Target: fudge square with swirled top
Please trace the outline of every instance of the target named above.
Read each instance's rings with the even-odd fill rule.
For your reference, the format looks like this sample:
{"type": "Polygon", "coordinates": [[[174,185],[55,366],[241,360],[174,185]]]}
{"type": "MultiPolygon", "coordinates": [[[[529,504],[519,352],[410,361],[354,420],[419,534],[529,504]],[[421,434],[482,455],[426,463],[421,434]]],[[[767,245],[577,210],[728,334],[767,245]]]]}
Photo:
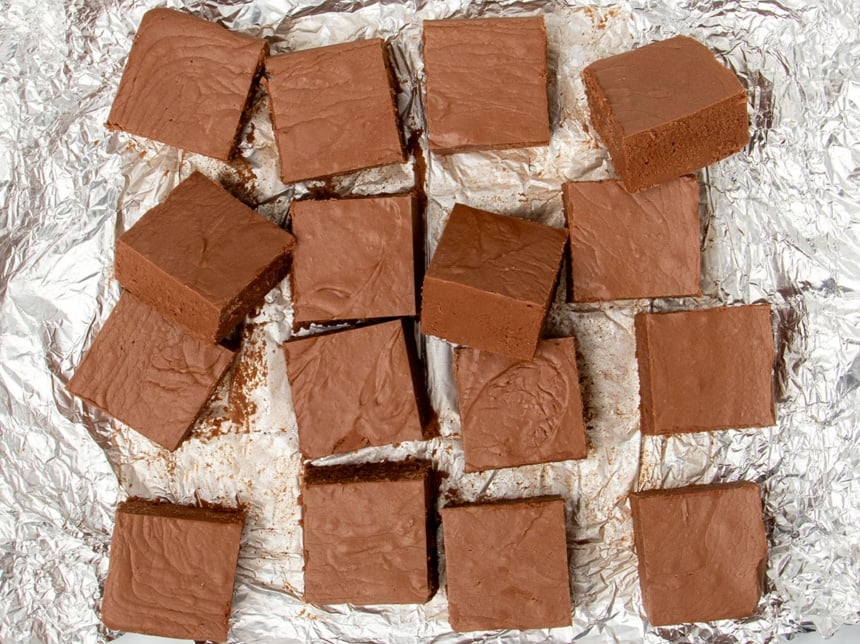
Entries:
{"type": "Polygon", "coordinates": [[[470,348],[455,349],[455,378],[458,390],[465,463],[465,470],[469,472],[547,462],[585,458],[587,452],[582,402],[576,362],[575,342],[573,338],[541,340],[532,360],[520,360],[470,348]]]}

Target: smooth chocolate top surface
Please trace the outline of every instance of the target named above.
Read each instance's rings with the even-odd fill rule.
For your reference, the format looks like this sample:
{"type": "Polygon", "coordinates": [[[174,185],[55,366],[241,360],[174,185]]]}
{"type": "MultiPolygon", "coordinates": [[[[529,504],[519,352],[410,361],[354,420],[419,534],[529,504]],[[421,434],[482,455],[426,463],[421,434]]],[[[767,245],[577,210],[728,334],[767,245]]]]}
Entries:
{"type": "Polygon", "coordinates": [[[636,316],[637,349],[642,397],[643,432],[661,434],[774,425],[775,421],[773,379],[774,344],[769,305],[763,304],[668,313],[640,314],[636,316]]]}
{"type": "Polygon", "coordinates": [[[177,448],[233,359],[233,353],[219,345],[213,346],[201,342],[126,291],[122,296],[67,386],[71,392],[125,423],[151,440],[170,450],[177,448]]]}
{"type": "Polygon", "coordinates": [[[531,629],[571,625],[571,603],[567,555],[564,502],[559,496],[506,502],[445,507],[441,510],[446,564],[449,621],[454,629],[461,632],[490,629],[531,629]]]}
{"type": "Polygon", "coordinates": [[[667,122],[682,119],[722,101],[745,94],[745,90],[734,73],[720,63],[709,49],[692,38],[680,36],[597,61],[586,68],[585,73],[593,76],[611,107],[615,121],[625,136],[656,128],[667,122]]]}
{"type": "Polygon", "coordinates": [[[306,323],[407,316],[414,316],[416,312],[414,249],[415,235],[421,233],[413,228],[415,203],[412,194],[394,196],[295,202],[292,206],[292,230],[297,239],[291,276],[294,305],[294,327],[306,323]]]}
{"type": "Polygon", "coordinates": [[[698,208],[699,197],[697,178],[688,175],[640,192],[629,193],[619,181],[573,182],[563,184],[563,197],[570,237],[573,301],[597,301],[640,298],[691,296],[700,295],[700,254],[698,208]]]}
{"type": "Polygon", "coordinates": [[[300,449],[304,456],[311,459],[370,446],[378,446],[402,441],[423,440],[423,431],[402,321],[397,320],[350,329],[304,337],[286,342],[283,346],[286,355],[287,369],[298,426],[300,449]]]}
{"type": "Polygon", "coordinates": [[[234,580],[244,519],[243,513],[135,501],[118,505],[111,547],[110,562],[102,606],[102,619],[107,626],[114,629],[174,638],[223,641],[227,639],[234,580]]]}
{"type": "Polygon", "coordinates": [[[475,349],[460,348],[455,351],[455,378],[458,390],[466,472],[586,457],[586,447],[583,411],[576,361],[575,341],[572,337],[540,341],[533,360],[519,360],[475,349]]]}
{"type": "Polygon", "coordinates": [[[229,160],[235,149],[243,116],[255,77],[261,68],[267,47],[266,41],[231,32],[217,24],[170,9],[152,9],[144,15],[132,47],[107,124],[109,128],[122,130],[222,160],[229,160]]]}
{"type": "Polygon", "coordinates": [[[650,622],[655,626],[748,617],[755,613],[761,592],[767,548],[759,486],[751,482],[740,482],[651,491],[630,495],[644,606],[650,622]]]}
{"type": "Polygon", "coordinates": [[[279,155],[282,181],[288,183],[405,161],[395,101],[387,64],[385,44],[380,38],[288,53],[270,57],[266,61],[270,106],[279,155]]]}
{"type": "Polygon", "coordinates": [[[550,129],[547,94],[546,28],[542,17],[514,18],[425,21],[423,28],[423,58],[426,77],[426,108],[431,150],[444,153],[475,149],[492,149],[547,145],[550,139],[550,129]]]}

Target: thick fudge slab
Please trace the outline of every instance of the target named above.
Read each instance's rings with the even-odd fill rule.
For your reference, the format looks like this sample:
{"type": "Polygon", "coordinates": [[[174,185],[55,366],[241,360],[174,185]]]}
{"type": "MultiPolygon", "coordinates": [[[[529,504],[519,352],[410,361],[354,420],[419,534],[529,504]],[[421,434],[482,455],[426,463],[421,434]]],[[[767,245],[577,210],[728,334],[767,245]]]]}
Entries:
{"type": "Polygon", "coordinates": [[[232,601],[234,579],[245,515],[241,511],[218,510],[133,500],[118,505],[110,553],[110,561],[102,606],[102,620],[109,628],[158,636],[184,639],[226,641],[232,601]]]}
{"type": "Polygon", "coordinates": [[[115,275],[121,285],[205,342],[216,343],[229,334],[278,282],[286,276],[295,241],[293,236],[262,217],[200,173],[194,173],[171,192],[163,203],[149,211],[128,231],[116,241],[115,275]]]}
{"type": "Polygon", "coordinates": [[[497,215],[456,203],[451,213],[423,282],[422,299],[422,332],[474,348],[528,360],[533,356],[553,293],[567,237],[566,231],[512,217],[497,215]]]}
{"type": "Polygon", "coordinates": [[[642,492],[630,496],[643,602],[649,621],[656,626],[748,617],[754,614],[761,594],[767,548],[759,486],[751,482],[706,485],[642,492]]]}
{"type": "Polygon", "coordinates": [[[539,341],[534,357],[530,360],[520,360],[470,348],[455,349],[455,378],[458,392],[466,472],[572,459],[585,458],[587,452],[582,402],[577,370],[575,342],[572,337],[539,341]]]}
{"type": "Polygon", "coordinates": [[[432,518],[433,495],[429,464],[416,461],[405,462],[306,468],[301,497],[305,566],[304,571],[305,601],[320,604],[350,603],[356,605],[425,603],[436,591],[435,535],[432,518]]]}
{"type": "Polygon", "coordinates": [[[300,451],[305,458],[311,459],[370,446],[379,446],[397,442],[423,439],[429,420],[425,414],[422,379],[412,348],[400,320],[300,338],[284,343],[288,375],[298,427],[300,451]]]}
{"type": "Polygon", "coordinates": [[[465,151],[548,145],[550,138],[550,129],[547,94],[546,30],[542,17],[516,18],[425,21],[423,29],[423,56],[426,81],[426,108],[430,149],[441,154],[465,151]]]}
{"type": "Polygon", "coordinates": [[[183,440],[233,359],[233,353],[222,346],[205,344],[188,334],[179,326],[127,292],[122,296],[69,383],[69,391],[121,421],[168,450],[175,450],[183,440]]]}
{"type": "Polygon", "coordinates": [[[695,177],[688,175],[637,193],[629,193],[619,181],[575,182],[563,184],[563,199],[570,237],[570,255],[572,300],[577,302],[645,298],[690,296],[700,295],[700,254],[698,208],[698,185],[695,177]]]}
{"type": "Polygon", "coordinates": [[[609,150],[614,166],[629,191],[637,191],[702,168],[741,150],[749,140],[746,91],[733,72],[722,65],[708,48],[689,37],[676,37],[595,62],[584,69],[583,76],[593,124],[609,150]]]}
{"type": "Polygon", "coordinates": [[[250,102],[255,81],[261,72],[267,49],[265,41],[229,31],[218,25],[193,16],[169,9],[152,9],[144,15],[132,47],[107,124],[110,129],[121,130],[204,155],[227,161],[234,156],[250,102]]]}
{"type": "Polygon", "coordinates": [[[405,162],[394,92],[391,83],[384,40],[372,39],[288,53],[270,57],[266,62],[271,113],[279,155],[281,179],[287,183],[329,176],[361,169],[405,162]]]}
{"type": "Polygon", "coordinates": [[[647,434],[668,434],[775,425],[775,414],[772,375],[774,351],[769,305],[748,305],[693,311],[636,315],[635,322],[640,383],[641,431],[647,434]]]}
{"type": "Polygon", "coordinates": [[[295,329],[313,323],[393,317],[416,315],[416,260],[421,254],[415,250],[422,232],[413,194],[394,196],[295,202],[292,206],[292,231],[297,239],[291,276],[295,329]]]}
{"type": "Polygon", "coordinates": [[[569,626],[571,622],[571,604],[567,554],[564,503],[560,496],[447,507],[441,510],[445,552],[450,625],[458,632],[491,629],[531,629],[569,626]]]}

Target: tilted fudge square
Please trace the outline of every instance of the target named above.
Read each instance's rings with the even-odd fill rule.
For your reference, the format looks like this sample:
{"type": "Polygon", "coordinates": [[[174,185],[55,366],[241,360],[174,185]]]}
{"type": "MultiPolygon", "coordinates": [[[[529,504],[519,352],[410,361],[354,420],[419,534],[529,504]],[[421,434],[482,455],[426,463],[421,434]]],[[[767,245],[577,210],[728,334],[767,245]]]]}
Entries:
{"type": "Polygon", "coordinates": [[[202,174],[195,172],[172,191],[164,202],[149,211],[128,231],[117,240],[115,274],[121,285],[202,340],[215,344],[229,334],[278,282],[286,276],[295,241],[293,236],[259,215],[202,174]]]}
{"type": "Polygon", "coordinates": [[[390,196],[324,200],[309,200],[294,202],[291,208],[292,231],[298,240],[290,273],[294,308],[293,328],[300,328],[312,323],[408,316],[416,315],[416,262],[422,255],[416,245],[423,243],[422,230],[413,194],[390,196]]]}
{"type": "Polygon", "coordinates": [[[475,348],[522,359],[530,359],[534,354],[555,286],[567,237],[566,231],[526,220],[494,214],[456,203],[450,215],[424,279],[422,295],[422,332],[475,348]]]}
{"type": "Polygon", "coordinates": [[[222,346],[206,344],[191,336],[182,328],[127,292],[122,296],[69,383],[69,391],[121,421],[168,450],[175,450],[185,437],[233,359],[233,353],[222,346]]]}
{"type": "Polygon", "coordinates": [[[761,593],[767,554],[767,547],[759,486],[751,482],[739,482],[647,491],[631,495],[635,541],[639,564],[639,577],[645,611],[651,624],[657,626],[749,617],[755,613],[761,593]]]}
{"type": "Polygon", "coordinates": [[[506,501],[445,507],[441,510],[446,567],[450,625],[458,632],[493,629],[533,629],[569,626],[571,622],[571,604],[566,536],[564,501],[559,497],[542,497],[506,501]]]}
{"type": "Polygon", "coordinates": [[[696,296],[700,294],[700,255],[698,205],[698,184],[695,177],[687,175],[636,193],[629,193],[619,181],[573,182],[563,184],[563,198],[570,238],[570,281],[572,300],[579,302],[645,298],[696,296]]]}
{"type": "Polygon", "coordinates": [[[361,169],[405,162],[398,116],[388,65],[385,44],[380,38],[287,53],[270,57],[265,62],[271,113],[280,162],[281,179],[286,183],[325,177],[361,169]]]}
{"type": "Polygon", "coordinates": [[[459,401],[465,465],[467,472],[563,460],[584,458],[586,454],[585,426],[576,359],[575,341],[572,337],[539,341],[534,357],[530,360],[521,360],[470,348],[455,349],[455,377],[459,401]]]}
{"type": "Polygon", "coordinates": [[[433,493],[429,464],[420,461],[306,468],[301,494],[304,549],[304,601],[319,604],[349,603],[355,605],[425,603],[436,591],[435,535],[433,515],[433,493]]]}
{"type": "Polygon", "coordinates": [[[109,568],[102,605],[102,620],[109,628],[171,638],[223,641],[227,640],[235,574],[245,514],[241,511],[208,509],[170,504],[133,500],[118,504],[111,547],[109,568]]]}
{"type": "Polygon", "coordinates": [[[636,315],[635,324],[640,384],[641,429],[644,434],[670,434],[736,428],[770,426],[775,424],[773,381],[774,345],[769,306],[764,304],[664,313],[645,313],[636,315]]]}
{"type": "Polygon", "coordinates": [[[515,18],[426,21],[423,28],[423,56],[426,81],[426,108],[430,150],[441,154],[466,151],[547,145],[551,139],[547,93],[546,29],[542,17],[515,18]]]}
{"type": "Polygon", "coordinates": [[[226,161],[234,156],[251,101],[255,82],[262,70],[267,48],[266,41],[229,31],[221,26],[193,16],[169,9],[152,9],[144,15],[132,47],[107,124],[110,129],[121,130],[187,150],[226,161]]]}
{"type": "Polygon", "coordinates": [[[609,151],[616,170],[628,190],[637,191],[705,167],[742,149],[749,139],[746,91],[733,72],[722,65],[708,48],[693,39],[681,36],[655,43],[592,63],[582,72],[593,124],[609,151]]]}

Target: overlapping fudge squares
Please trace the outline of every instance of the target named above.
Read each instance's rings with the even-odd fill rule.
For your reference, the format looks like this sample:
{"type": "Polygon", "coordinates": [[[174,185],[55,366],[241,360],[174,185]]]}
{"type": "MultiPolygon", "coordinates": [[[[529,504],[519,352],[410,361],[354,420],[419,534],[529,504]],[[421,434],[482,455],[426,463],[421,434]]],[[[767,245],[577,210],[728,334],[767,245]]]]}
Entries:
{"type": "Polygon", "coordinates": [[[746,91],[734,73],[722,65],[708,48],[691,38],[681,36],[652,44],[592,63],[583,72],[592,123],[610,152],[614,166],[629,191],[637,191],[702,168],[741,150],[749,140],[746,91]]]}
{"type": "Polygon", "coordinates": [[[267,49],[266,41],[229,31],[218,25],[193,16],[169,9],[152,9],[144,15],[132,47],[107,124],[108,128],[125,131],[194,152],[226,161],[234,156],[250,102],[255,81],[261,72],[267,49]]]}

